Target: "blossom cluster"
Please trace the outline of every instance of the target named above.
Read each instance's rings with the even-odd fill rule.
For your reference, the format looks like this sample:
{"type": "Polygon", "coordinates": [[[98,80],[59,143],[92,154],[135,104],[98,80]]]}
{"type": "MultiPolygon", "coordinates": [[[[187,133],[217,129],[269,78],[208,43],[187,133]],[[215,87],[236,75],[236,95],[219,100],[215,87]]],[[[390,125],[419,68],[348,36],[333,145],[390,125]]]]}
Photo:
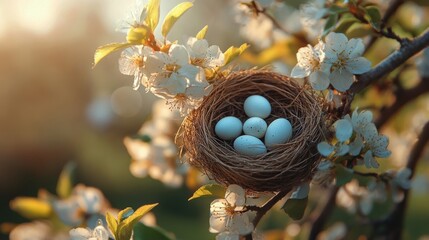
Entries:
{"type": "Polygon", "coordinates": [[[133,175],[140,178],[148,176],[158,180],[171,187],[178,187],[182,185],[183,179],[181,170],[186,170],[186,165],[179,166],[178,148],[175,144],[174,139],[176,133],[180,125],[181,120],[183,119],[177,111],[171,111],[165,104],[165,100],[158,100],[154,105],[153,110],[152,119],[145,122],[139,131],[136,137],[125,137],[124,144],[128,151],[132,159],[130,170],[133,175]]]}
{"type": "MultiPolygon", "coordinates": [[[[177,41],[171,42],[166,39],[165,25],[169,27],[177,20],[173,18],[166,20],[168,24],[164,24],[163,29],[164,41],[157,40],[153,32],[156,25],[152,22],[158,21],[159,16],[150,12],[149,5],[160,1],[153,1],[146,5],[139,4],[123,21],[119,28],[123,32],[127,33],[127,43],[122,46],[129,46],[122,52],[119,61],[119,68],[121,73],[125,75],[130,75],[134,77],[133,88],[138,89],[142,84],[147,92],[151,92],[157,96],[167,100],[167,102],[172,108],[179,109],[182,115],[186,115],[192,110],[198,107],[204,97],[209,94],[211,87],[208,81],[219,67],[224,66],[224,54],[217,45],[210,46],[204,38],[205,32],[208,28],[203,28],[202,32],[195,37],[189,37],[185,44],[178,44],[177,41]]],[[[185,2],[184,5],[175,7],[180,10],[173,11],[173,16],[179,16],[193,4],[185,2]]]]}
{"type": "Polygon", "coordinates": [[[299,49],[297,55],[298,63],[292,70],[291,77],[301,78],[308,77],[311,85],[315,90],[326,90],[330,85],[337,90],[343,92],[348,90],[353,83],[355,74],[361,74],[366,72],[370,69],[371,64],[366,58],[362,57],[364,50],[364,45],[361,39],[357,39],[353,38],[349,40],[344,34],[331,32],[326,37],[324,42],[320,41],[314,47],[310,45],[299,49]]]}
{"type": "Polygon", "coordinates": [[[318,144],[317,148],[321,155],[328,158],[335,158],[347,155],[358,157],[358,164],[363,164],[368,168],[377,168],[380,166],[374,157],[386,158],[390,156],[391,151],[387,149],[388,143],[388,139],[385,135],[380,135],[375,125],[372,121],[373,116],[370,111],[363,111],[359,112],[356,108],[351,117],[347,114],[343,119],[338,120],[334,123],[335,133],[335,140],[331,143],[324,141],[318,144]]]}
{"type": "Polygon", "coordinates": [[[386,180],[380,180],[372,179],[366,187],[361,186],[357,180],[355,179],[351,181],[339,189],[336,200],[337,204],[347,209],[351,214],[359,213],[365,215],[369,215],[374,208],[374,204],[384,204],[387,200],[389,189],[393,202],[398,203],[402,201],[404,196],[402,191],[409,189],[411,186],[410,176],[412,171],[408,168],[403,168],[398,171],[389,171],[383,174],[385,179],[386,180]]]}

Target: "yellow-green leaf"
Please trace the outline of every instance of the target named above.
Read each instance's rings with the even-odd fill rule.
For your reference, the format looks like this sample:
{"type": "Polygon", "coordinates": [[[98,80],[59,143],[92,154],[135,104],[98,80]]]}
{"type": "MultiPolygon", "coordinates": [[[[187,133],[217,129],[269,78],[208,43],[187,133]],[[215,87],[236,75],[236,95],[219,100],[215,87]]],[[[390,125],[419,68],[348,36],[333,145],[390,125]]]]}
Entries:
{"type": "Polygon", "coordinates": [[[128,207],[122,210],[118,213],[118,221],[119,223],[123,221],[122,220],[128,217],[135,212],[134,211],[134,210],[130,207],[128,207]]]}
{"type": "Polygon", "coordinates": [[[159,204],[158,203],[154,204],[145,205],[136,210],[133,214],[119,223],[117,230],[117,239],[115,240],[129,240],[131,236],[134,226],[142,217],[156,206],[159,204]]]}
{"type": "Polygon", "coordinates": [[[224,54],[224,66],[228,64],[233,60],[244,52],[249,46],[246,42],[239,47],[233,47],[233,46],[227,49],[224,54]]]}
{"type": "Polygon", "coordinates": [[[104,45],[97,48],[94,55],[94,60],[93,67],[95,67],[103,58],[112,53],[118,50],[123,49],[132,45],[131,43],[112,43],[110,44],[104,45]]]}
{"type": "Polygon", "coordinates": [[[50,204],[37,198],[27,197],[18,197],[16,198],[10,202],[10,205],[11,209],[17,212],[23,216],[30,219],[36,219],[47,218],[51,216],[52,212],[52,208],[50,204]]]}
{"type": "Polygon", "coordinates": [[[138,27],[132,27],[128,32],[126,38],[127,42],[131,44],[136,44],[138,45],[145,44],[150,35],[152,33],[148,26],[140,26],[138,27]]]}
{"type": "Polygon", "coordinates": [[[108,212],[106,212],[106,221],[108,225],[108,227],[114,235],[116,240],[117,237],[116,233],[117,231],[118,225],[118,221],[108,212]]]}
{"type": "Polygon", "coordinates": [[[208,25],[207,25],[204,27],[197,33],[196,38],[199,39],[204,39],[205,36],[208,29],[208,25]]]}
{"type": "Polygon", "coordinates": [[[222,186],[217,184],[208,184],[201,187],[197,190],[194,192],[193,196],[188,199],[188,201],[205,196],[215,196],[223,198],[225,195],[226,190],[225,187],[222,186]]]}
{"type": "Polygon", "coordinates": [[[57,183],[56,192],[57,190],[57,195],[61,198],[66,198],[70,196],[72,191],[73,185],[73,174],[76,167],[75,163],[73,162],[69,162],[64,168],[61,173],[57,183]]]}
{"type": "Polygon", "coordinates": [[[170,11],[165,18],[163,23],[162,30],[162,34],[165,38],[167,34],[168,34],[172,27],[176,22],[187,10],[193,6],[193,3],[189,2],[184,2],[179,4],[171,10],[170,11]]]}
{"type": "Polygon", "coordinates": [[[145,21],[147,25],[150,29],[153,32],[157,25],[158,25],[160,14],[160,0],[149,0],[147,7],[147,16],[145,20],[145,21]]]}
{"type": "Polygon", "coordinates": [[[157,203],[153,204],[145,205],[139,208],[130,216],[123,221],[124,224],[131,225],[129,224],[133,225],[139,221],[144,215],[150,211],[159,204],[157,203]]]}

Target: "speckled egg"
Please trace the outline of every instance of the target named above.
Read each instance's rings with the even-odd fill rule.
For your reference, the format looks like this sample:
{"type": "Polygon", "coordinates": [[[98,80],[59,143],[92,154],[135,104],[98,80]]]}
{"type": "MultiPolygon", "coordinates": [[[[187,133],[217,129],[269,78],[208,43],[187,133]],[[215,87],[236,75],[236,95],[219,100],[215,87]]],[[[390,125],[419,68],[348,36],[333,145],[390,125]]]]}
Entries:
{"type": "Polygon", "coordinates": [[[262,138],[265,134],[267,128],[267,124],[264,119],[257,117],[252,117],[250,118],[244,122],[243,126],[243,130],[244,134],[253,136],[258,138],[262,138]]]}

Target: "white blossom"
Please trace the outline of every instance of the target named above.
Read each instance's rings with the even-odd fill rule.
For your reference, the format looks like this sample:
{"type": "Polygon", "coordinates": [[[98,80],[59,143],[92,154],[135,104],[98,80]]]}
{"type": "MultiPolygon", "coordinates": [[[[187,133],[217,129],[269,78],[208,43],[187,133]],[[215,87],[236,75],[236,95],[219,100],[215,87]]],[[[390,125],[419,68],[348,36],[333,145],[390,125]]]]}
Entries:
{"type": "Polygon", "coordinates": [[[53,240],[69,240],[69,236],[65,230],[55,228],[51,222],[45,221],[36,220],[36,221],[29,222],[20,224],[13,228],[9,235],[9,239],[12,240],[48,240],[46,239],[53,240]]]}
{"type": "Polygon", "coordinates": [[[142,0],[136,0],[136,4],[129,12],[125,17],[124,19],[120,20],[118,24],[117,31],[128,33],[128,31],[132,28],[136,28],[144,26],[146,26],[145,21],[145,20],[147,16],[147,7],[142,0]]]}
{"type": "Polygon", "coordinates": [[[119,61],[119,69],[122,74],[126,75],[130,75],[134,76],[133,87],[134,90],[138,89],[142,82],[144,86],[148,86],[147,85],[148,78],[145,72],[145,63],[147,56],[153,52],[150,48],[143,46],[134,46],[124,50],[121,54],[119,61]]]}
{"type": "Polygon", "coordinates": [[[169,104],[174,108],[179,109],[182,115],[186,115],[189,111],[198,107],[203,97],[207,95],[210,92],[211,88],[209,84],[206,80],[204,71],[202,68],[192,65],[191,62],[190,56],[185,46],[173,44],[170,49],[168,54],[161,52],[157,52],[149,56],[147,60],[146,69],[151,75],[148,86],[151,92],[160,97],[166,99],[169,104]]]}
{"type": "Polygon", "coordinates": [[[318,90],[322,90],[326,89],[329,85],[329,77],[328,79],[329,70],[331,67],[330,60],[325,58],[324,48],[324,44],[320,41],[314,48],[310,45],[299,49],[297,55],[298,64],[292,69],[291,76],[297,78],[309,77],[310,83],[314,89],[318,90]]]}
{"type": "Polygon", "coordinates": [[[194,37],[190,37],[187,42],[187,47],[190,57],[191,63],[196,66],[199,66],[203,68],[214,68],[223,65],[224,61],[224,53],[220,50],[219,46],[215,45],[209,46],[207,40],[203,39],[198,39],[194,37]]]}
{"type": "Polygon", "coordinates": [[[361,56],[364,51],[364,45],[361,39],[349,39],[344,34],[331,32],[326,36],[325,41],[326,47],[324,51],[328,59],[332,59],[332,65],[331,72],[329,76],[330,82],[334,88],[340,91],[347,91],[353,83],[354,79],[354,74],[361,74],[368,71],[371,67],[371,63],[365,58],[361,56]]]}
{"type": "Polygon", "coordinates": [[[108,240],[109,238],[109,233],[107,229],[101,224],[101,220],[100,219],[99,223],[100,224],[93,229],[94,230],[87,228],[82,228],[82,227],[71,229],[69,233],[70,235],[71,240],[108,240]]]}
{"type": "Polygon", "coordinates": [[[325,9],[326,0],[314,0],[300,6],[300,10],[301,22],[304,26],[311,27],[315,25],[328,13],[328,9],[326,7],[325,9]]]}
{"type": "Polygon", "coordinates": [[[228,187],[225,195],[225,199],[217,199],[212,202],[210,206],[210,211],[211,215],[210,220],[210,232],[215,233],[221,233],[218,239],[235,239],[240,235],[245,235],[250,233],[253,231],[254,227],[250,220],[251,213],[249,211],[243,212],[245,206],[246,198],[245,190],[237,185],[233,184],[228,187]]]}

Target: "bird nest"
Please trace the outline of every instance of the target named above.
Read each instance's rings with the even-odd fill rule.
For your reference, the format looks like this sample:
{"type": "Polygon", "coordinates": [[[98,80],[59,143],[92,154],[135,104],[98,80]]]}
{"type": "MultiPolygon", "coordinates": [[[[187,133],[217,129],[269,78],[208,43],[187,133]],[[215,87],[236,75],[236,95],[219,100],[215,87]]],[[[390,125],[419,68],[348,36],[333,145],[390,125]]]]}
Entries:
{"type": "Polygon", "coordinates": [[[249,70],[232,73],[226,77],[216,81],[210,95],[206,97],[199,108],[191,112],[182,124],[180,138],[187,155],[189,163],[201,170],[218,182],[226,185],[235,184],[254,191],[275,191],[288,190],[310,180],[315,171],[320,158],[316,148],[317,144],[322,140],[325,131],[324,116],[322,109],[322,99],[304,86],[299,84],[294,80],[282,75],[273,72],[261,70],[249,70]],[[278,118],[287,118],[293,126],[292,138],[287,142],[278,146],[264,154],[256,156],[247,156],[237,153],[232,146],[232,141],[226,141],[217,137],[214,130],[217,122],[225,116],[235,116],[243,122],[248,118],[243,109],[244,100],[251,95],[260,95],[268,99],[272,107],[271,115],[266,120],[267,124],[278,118]]]}

